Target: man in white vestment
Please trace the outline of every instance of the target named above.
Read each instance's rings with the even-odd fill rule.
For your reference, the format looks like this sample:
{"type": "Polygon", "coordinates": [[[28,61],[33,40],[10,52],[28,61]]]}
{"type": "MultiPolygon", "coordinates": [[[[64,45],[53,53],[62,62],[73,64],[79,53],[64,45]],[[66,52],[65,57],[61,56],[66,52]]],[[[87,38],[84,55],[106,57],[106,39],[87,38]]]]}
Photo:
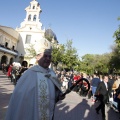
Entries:
{"type": "Polygon", "coordinates": [[[36,65],[30,68],[25,72],[23,74],[20,78],[15,88],[11,97],[6,115],[5,120],[53,120],[53,119],[55,104],[58,100],[61,100],[65,98],[62,95],[61,87],[59,82],[53,70],[49,68],[49,66],[51,62],[51,53],[52,51],[50,43],[46,39],[43,44],[40,41],[41,47],[36,50],[36,58],[38,65],[36,65]]]}

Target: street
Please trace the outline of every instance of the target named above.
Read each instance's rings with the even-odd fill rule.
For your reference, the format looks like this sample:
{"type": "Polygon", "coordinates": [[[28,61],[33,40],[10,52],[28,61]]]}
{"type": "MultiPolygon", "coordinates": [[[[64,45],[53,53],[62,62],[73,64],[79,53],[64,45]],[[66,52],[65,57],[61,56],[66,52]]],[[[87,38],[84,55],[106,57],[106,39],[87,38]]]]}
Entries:
{"type": "MultiPolygon", "coordinates": [[[[96,102],[98,103],[92,103],[91,100],[86,97],[83,97],[79,96],[76,92],[72,92],[68,94],[67,94],[65,99],[63,101],[59,101],[56,105],[55,111],[54,120],[102,120],[101,116],[101,112],[98,116],[95,111],[96,106],[100,103],[96,102]]],[[[10,82],[10,79],[6,78],[8,77],[1,72],[3,71],[0,71],[0,120],[4,120],[6,111],[7,109],[10,98],[11,95],[14,89],[14,85],[10,82]]],[[[119,118],[119,113],[117,113],[111,109],[106,106],[106,120],[118,120],[119,118]]]]}

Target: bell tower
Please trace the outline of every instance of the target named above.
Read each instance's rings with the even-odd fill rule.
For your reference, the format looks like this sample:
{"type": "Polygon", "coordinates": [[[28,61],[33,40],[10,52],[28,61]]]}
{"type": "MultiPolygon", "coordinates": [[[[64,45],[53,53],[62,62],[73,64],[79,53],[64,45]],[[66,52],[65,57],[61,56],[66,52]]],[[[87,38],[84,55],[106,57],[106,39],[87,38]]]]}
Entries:
{"type": "Polygon", "coordinates": [[[22,23],[21,22],[20,28],[17,28],[17,30],[21,29],[24,30],[22,29],[29,31],[27,30],[32,31],[36,29],[42,30],[42,23],[40,21],[40,14],[42,11],[40,7],[40,5],[36,0],[32,0],[30,3],[30,5],[26,8],[25,9],[26,13],[26,17],[22,23]]]}
{"type": "Polygon", "coordinates": [[[30,4],[29,6],[25,8],[26,14],[24,21],[22,22],[21,23],[19,28],[16,28],[16,30],[19,34],[19,41],[17,47],[18,52],[19,50],[19,55],[18,57],[22,55],[23,57],[24,55],[24,60],[30,61],[28,59],[28,53],[26,49],[27,48],[32,44],[33,45],[39,44],[38,43],[38,41],[42,41],[44,37],[45,31],[45,27],[43,30],[42,27],[42,23],[40,21],[40,15],[42,11],[40,5],[37,1],[38,0],[31,0],[30,4]]]}

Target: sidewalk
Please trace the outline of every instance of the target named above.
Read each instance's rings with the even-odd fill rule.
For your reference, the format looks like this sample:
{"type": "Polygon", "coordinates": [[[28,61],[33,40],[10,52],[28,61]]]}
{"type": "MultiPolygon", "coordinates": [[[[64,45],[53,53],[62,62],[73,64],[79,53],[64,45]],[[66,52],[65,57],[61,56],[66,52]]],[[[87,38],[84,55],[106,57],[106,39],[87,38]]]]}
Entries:
{"type": "MultiPolygon", "coordinates": [[[[85,98],[87,97],[82,97],[77,94],[78,93],[72,92],[71,93],[66,95],[66,97],[63,101],[59,101],[56,105],[55,111],[54,120],[102,120],[101,117],[101,112],[98,116],[98,114],[96,114],[95,109],[98,104],[98,103],[93,104],[90,99],[85,98]]],[[[5,114],[7,109],[11,94],[12,94],[14,87],[14,86],[7,77],[8,76],[4,75],[0,70],[0,120],[4,120],[5,114]]],[[[117,113],[111,109],[110,109],[106,107],[106,120],[119,120],[119,113],[117,113]]]]}
{"type": "Polygon", "coordinates": [[[7,76],[2,73],[2,71],[0,71],[0,120],[4,120],[5,112],[6,114],[6,109],[7,109],[11,94],[13,92],[14,86],[7,77],[7,76]]]}

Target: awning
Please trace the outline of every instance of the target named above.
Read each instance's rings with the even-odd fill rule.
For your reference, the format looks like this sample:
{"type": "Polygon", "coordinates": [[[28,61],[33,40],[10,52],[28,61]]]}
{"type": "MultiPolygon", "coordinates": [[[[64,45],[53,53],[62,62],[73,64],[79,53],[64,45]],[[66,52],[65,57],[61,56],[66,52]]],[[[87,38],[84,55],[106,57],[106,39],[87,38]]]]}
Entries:
{"type": "Polygon", "coordinates": [[[0,47],[0,51],[11,54],[17,56],[18,56],[18,52],[15,52],[11,50],[9,50],[3,47],[0,47]]]}

